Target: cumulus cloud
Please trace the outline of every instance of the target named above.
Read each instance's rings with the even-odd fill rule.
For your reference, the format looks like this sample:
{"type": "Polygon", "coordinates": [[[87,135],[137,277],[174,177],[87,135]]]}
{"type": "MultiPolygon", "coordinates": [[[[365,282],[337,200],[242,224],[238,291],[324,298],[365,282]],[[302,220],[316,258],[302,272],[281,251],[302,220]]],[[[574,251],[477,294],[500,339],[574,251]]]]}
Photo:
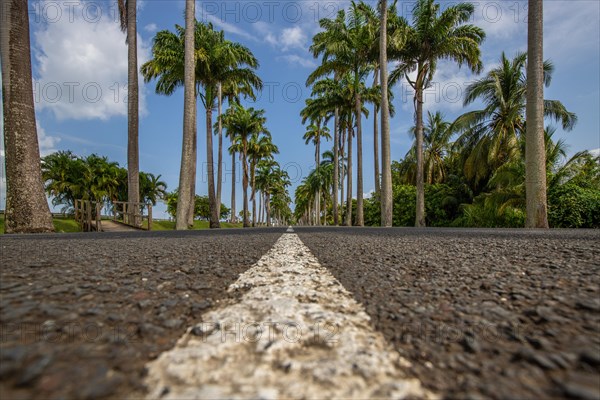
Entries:
{"type": "Polygon", "coordinates": [[[596,148],[596,149],[589,150],[590,153],[594,156],[600,156],[600,148],[596,148]]]}
{"type": "Polygon", "coordinates": [[[43,157],[49,154],[53,153],[57,151],[56,146],[61,140],[58,136],[52,136],[48,135],[43,127],[41,127],[39,123],[36,123],[37,127],[38,142],[39,144],[40,156],[43,157]]]}
{"type": "Polygon", "coordinates": [[[158,31],[158,27],[155,23],[151,23],[146,25],[145,24],[144,29],[145,31],[150,33],[154,33],[158,31]]]}
{"type": "MultiPolygon", "coordinates": [[[[37,24],[33,34],[33,43],[35,57],[34,70],[34,99],[37,110],[49,109],[58,119],[95,119],[106,120],[114,116],[127,116],[127,46],[125,42],[125,35],[109,9],[96,6],[96,14],[90,16],[89,9],[85,6],[90,2],[82,2],[67,5],[54,2],[56,7],[65,6],[61,18],[37,24]]],[[[148,60],[150,52],[148,47],[138,34],[138,61],[139,65],[148,60]]],[[[142,115],[146,114],[144,86],[140,84],[140,110],[142,115]]]]}
{"type": "Polygon", "coordinates": [[[283,52],[290,49],[297,48],[304,49],[307,38],[303,31],[301,27],[295,26],[290,28],[286,28],[282,30],[279,41],[281,44],[283,52]]]}
{"type": "Polygon", "coordinates": [[[216,27],[221,29],[227,33],[233,34],[253,41],[257,41],[256,37],[233,23],[229,23],[222,19],[214,15],[207,14],[203,16],[203,17],[206,22],[210,22],[216,27]]]}
{"type": "Polygon", "coordinates": [[[312,58],[304,57],[294,54],[290,54],[277,57],[277,60],[282,60],[288,63],[293,66],[300,66],[306,68],[315,68],[317,65],[315,61],[312,58]]]}

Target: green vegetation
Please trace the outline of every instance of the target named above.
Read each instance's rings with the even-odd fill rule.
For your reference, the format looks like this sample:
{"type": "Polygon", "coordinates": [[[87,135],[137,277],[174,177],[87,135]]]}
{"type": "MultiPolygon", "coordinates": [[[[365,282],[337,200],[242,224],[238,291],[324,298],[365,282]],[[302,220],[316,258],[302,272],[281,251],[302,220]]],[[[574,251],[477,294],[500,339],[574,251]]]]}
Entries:
{"type": "MultiPolygon", "coordinates": [[[[53,224],[56,232],[61,233],[79,232],[80,230],[79,226],[75,220],[71,218],[55,217],[53,219],[53,224]]],[[[0,214],[0,234],[4,234],[4,214],[0,214]]]]}
{"type": "Polygon", "coordinates": [[[74,219],[70,218],[54,217],[53,222],[56,232],[63,233],[76,232],[80,232],[80,228],[78,223],[74,219]]]}
{"type": "MultiPolygon", "coordinates": [[[[69,151],[58,151],[42,158],[42,176],[45,183],[45,188],[47,195],[51,196],[53,205],[62,207],[62,212],[72,212],[74,208],[74,201],[79,199],[103,202],[118,201],[127,201],[128,191],[127,169],[120,167],[118,163],[109,161],[108,158],[93,154],[86,157],[80,157],[69,151]]],[[[139,172],[139,183],[142,202],[156,204],[158,200],[165,197],[167,184],[160,180],[161,176],[156,176],[150,173],[139,172]]]]}
{"type": "MultiPolygon", "coordinates": [[[[154,231],[175,230],[175,221],[155,220],[153,223],[152,230],[154,231]]],[[[209,221],[205,220],[195,220],[192,228],[189,229],[198,230],[210,229],[209,221]]],[[[221,222],[221,228],[241,228],[243,227],[241,223],[237,223],[221,222]]]]}
{"type": "MultiPolygon", "coordinates": [[[[511,60],[503,52],[498,66],[467,87],[464,106],[480,101],[485,108],[464,113],[454,121],[446,121],[440,112],[429,112],[422,126],[416,125],[408,132],[414,139],[413,145],[402,160],[392,162],[393,226],[429,226],[492,227],[524,227],[526,222],[525,169],[527,54],[518,52],[511,60]],[[423,194],[419,195],[419,182],[423,182],[423,194]],[[418,205],[422,196],[424,205],[418,205]],[[419,208],[424,210],[422,217],[419,208]]],[[[553,140],[554,126],[548,126],[545,131],[545,152],[548,198],[548,219],[551,227],[600,228],[600,158],[583,151],[566,160],[566,143],[553,140]]],[[[297,189],[295,217],[300,223],[314,225],[334,223],[334,200],[339,195],[334,188],[334,159],[329,159],[309,174],[297,189]]],[[[314,99],[309,99],[302,115],[318,123],[320,115],[330,119],[334,110],[341,116],[350,110],[353,96],[343,94],[332,79],[315,82],[313,89],[314,99]]],[[[545,117],[569,132],[578,119],[559,100],[544,100],[545,117]]],[[[347,203],[341,210],[345,224],[362,225],[360,196],[348,203],[353,191],[348,186],[347,203]]],[[[364,225],[381,225],[381,206],[378,191],[364,202],[364,225]]],[[[352,182],[352,160],[345,158],[341,147],[338,179],[343,183],[345,176],[349,186],[352,182]]],[[[339,136],[348,136],[347,153],[351,153],[352,136],[357,122],[348,125],[340,117],[339,136]]],[[[549,86],[554,66],[547,60],[543,66],[545,86],[549,86]]],[[[340,29],[346,19],[339,17],[320,24],[325,27],[340,29]]],[[[392,74],[392,82],[400,77],[398,68],[392,74]]],[[[431,0],[421,0],[420,5],[432,4],[431,0]]],[[[313,41],[323,40],[318,34],[313,41]]],[[[332,151],[322,153],[329,158],[332,151]]],[[[362,13],[362,7],[352,11],[362,13]]],[[[357,15],[349,19],[355,23],[357,15]]]]}

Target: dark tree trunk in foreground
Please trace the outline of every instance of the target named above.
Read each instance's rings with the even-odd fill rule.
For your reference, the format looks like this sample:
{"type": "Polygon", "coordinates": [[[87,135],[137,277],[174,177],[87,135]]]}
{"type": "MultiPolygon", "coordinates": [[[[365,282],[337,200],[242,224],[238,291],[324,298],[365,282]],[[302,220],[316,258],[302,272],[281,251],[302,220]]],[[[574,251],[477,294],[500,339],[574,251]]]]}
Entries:
{"type": "Polygon", "coordinates": [[[543,72],[543,0],[529,0],[528,15],[528,45],[526,117],[527,124],[526,131],[526,228],[548,228],[546,186],[546,165],[544,135],[543,72]]]}
{"type": "Polygon", "coordinates": [[[2,66],[2,79],[4,135],[7,187],[5,233],[34,233],[54,231],[52,219],[43,186],[33,98],[28,9],[27,0],[7,0],[0,8],[0,58],[2,66]]]}
{"type": "Polygon", "coordinates": [[[194,205],[189,203],[194,195],[195,166],[196,146],[195,134],[196,130],[196,120],[195,69],[194,43],[195,17],[195,0],[186,0],[186,8],[185,15],[186,23],[184,51],[185,51],[184,62],[184,110],[182,154],[179,183],[179,191],[178,204],[176,218],[176,229],[183,230],[188,228],[190,217],[193,222],[193,211],[190,215],[190,211],[194,205]]]}
{"type": "Polygon", "coordinates": [[[393,200],[391,170],[390,118],[389,111],[388,86],[387,63],[387,0],[382,0],[380,4],[381,8],[381,27],[382,31],[380,35],[380,75],[382,99],[381,104],[381,159],[382,163],[381,188],[380,198],[381,204],[381,225],[385,227],[391,227],[393,222],[393,200]]]}
{"type": "MultiPolygon", "coordinates": [[[[127,0],[127,34],[128,56],[128,138],[127,156],[128,162],[127,168],[128,170],[128,202],[134,203],[140,203],[139,182],[139,102],[137,52],[137,33],[136,0],[127,0]]],[[[136,204],[133,208],[135,214],[139,213],[139,206],[136,204]]],[[[136,217],[133,222],[137,225],[141,224],[141,220],[136,217]]]]}

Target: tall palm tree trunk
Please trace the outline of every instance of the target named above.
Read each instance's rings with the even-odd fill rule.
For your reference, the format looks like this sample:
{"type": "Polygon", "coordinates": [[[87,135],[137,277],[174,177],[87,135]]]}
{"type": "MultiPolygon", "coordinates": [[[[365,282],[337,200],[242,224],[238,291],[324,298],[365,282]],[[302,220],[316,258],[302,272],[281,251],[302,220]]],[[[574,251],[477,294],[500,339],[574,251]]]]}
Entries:
{"type": "MultiPolygon", "coordinates": [[[[341,173],[340,186],[340,205],[344,206],[344,179],[347,173],[344,172],[344,170],[347,171],[347,166],[344,162],[345,154],[345,150],[344,145],[346,141],[346,129],[342,128],[340,131],[341,135],[340,136],[340,157],[342,161],[342,166],[344,167],[341,173]]],[[[341,224],[344,224],[344,221],[341,221],[341,224]]]]}
{"type": "Polygon", "coordinates": [[[251,162],[250,171],[251,176],[250,181],[251,190],[252,212],[252,227],[255,227],[256,225],[257,218],[256,213],[256,203],[255,176],[255,170],[256,166],[251,162]]]}
{"type": "Polygon", "coordinates": [[[339,131],[338,133],[339,125],[339,113],[338,108],[335,108],[334,121],[334,135],[333,139],[334,143],[334,158],[333,160],[334,164],[333,168],[334,170],[332,194],[332,201],[333,223],[336,227],[339,223],[338,206],[338,198],[339,176],[339,145],[338,141],[339,131]]]}
{"type": "Polygon", "coordinates": [[[222,86],[220,82],[218,85],[218,143],[217,168],[217,177],[216,200],[216,206],[217,212],[220,216],[221,201],[222,189],[222,178],[223,170],[222,172],[223,162],[223,144],[222,123],[221,119],[222,111],[222,86]]]}
{"type": "MultiPolygon", "coordinates": [[[[195,216],[195,200],[196,196],[195,189],[196,185],[197,167],[198,138],[197,133],[197,109],[195,104],[194,108],[193,119],[193,134],[192,138],[193,142],[192,149],[192,160],[189,166],[189,174],[191,178],[190,184],[189,195],[189,204],[187,216],[187,226],[191,229],[193,228],[195,216]]],[[[197,93],[194,97],[197,98],[197,93]]]]}
{"type": "MultiPolygon", "coordinates": [[[[128,55],[128,138],[127,156],[128,162],[127,168],[128,172],[128,202],[132,203],[139,203],[140,199],[139,190],[139,144],[138,140],[139,130],[139,104],[138,81],[137,54],[137,29],[136,0],[127,0],[127,33],[128,55]]],[[[139,211],[139,206],[136,204],[132,207],[136,216],[139,211]]],[[[141,224],[141,219],[135,216],[134,221],[135,225],[141,224]]]]}
{"type": "Polygon", "coordinates": [[[347,139],[348,140],[347,145],[347,194],[346,198],[347,204],[346,208],[345,223],[346,226],[352,226],[352,128],[348,126],[347,139]]]}
{"type": "Polygon", "coordinates": [[[319,171],[319,188],[318,186],[315,199],[316,221],[316,226],[321,225],[321,216],[320,193],[321,195],[320,186],[320,136],[318,136],[316,144],[315,159],[317,171],[319,171]]]}
{"type": "Polygon", "coordinates": [[[34,107],[32,80],[28,6],[26,0],[9,0],[0,8],[0,58],[2,66],[2,83],[5,155],[7,187],[6,192],[5,233],[24,233],[53,232],[54,228],[47,200],[44,193],[34,107]]]}
{"type": "Polygon", "coordinates": [[[425,225],[424,185],[423,145],[423,114],[422,85],[417,81],[416,90],[416,160],[417,164],[416,183],[416,216],[415,227],[424,227],[425,225]]]}
{"type": "Polygon", "coordinates": [[[263,220],[264,204],[264,193],[261,192],[260,194],[259,201],[259,215],[258,224],[261,225],[263,220]]]}
{"type": "Polygon", "coordinates": [[[236,223],[237,221],[236,210],[236,167],[237,169],[236,162],[236,154],[234,151],[232,154],[232,174],[231,189],[232,187],[231,194],[231,223],[236,223]]]}
{"type": "Polygon", "coordinates": [[[543,0],[528,0],[528,45],[526,107],[526,209],[526,228],[548,228],[546,188],[546,167],[544,133],[543,76],[543,0]]]}
{"type": "MultiPolygon", "coordinates": [[[[379,109],[375,104],[373,107],[373,138],[374,160],[374,171],[375,193],[379,195],[380,193],[380,184],[379,151],[379,144],[378,113],[379,109]]],[[[373,85],[374,89],[378,84],[378,69],[375,69],[374,74],[373,85]]]]}
{"type": "Polygon", "coordinates": [[[192,172],[195,166],[195,139],[196,123],[195,119],[196,111],[195,74],[195,65],[194,46],[195,36],[194,32],[195,26],[195,0],[186,0],[186,7],[185,14],[186,24],[184,46],[184,105],[183,128],[182,154],[179,181],[179,192],[178,205],[176,215],[176,230],[182,230],[187,229],[189,225],[191,192],[193,189],[193,183],[194,179],[192,172]]]}
{"type": "Polygon", "coordinates": [[[357,93],[355,100],[356,123],[357,151],[357,212],[355,225],[360,226],[364,226],[363,199],[363,183],[362,150],[362,137],[361,118],[362,104],[360,96],[357,93]]]}
{"type": "Polygon", "coordinates": [[[391,170],[391,149],[388,89],[387,58],[387,0],[381,0],[380,5],[381,9],[380,13],[381,17],[381,21],[380,26],[382,30],[380,34],[380,61],[381,99],[381,154],[382,168],[380,202],[381,204],[381,225],[385,227],[391,227],[393,222],[393,200],[391,170]]]}
{"type": "Polygon", "coordinates": [[[243,177],[242,181],[243,191],[243,227],[249,227],[250,224],[248,216],[248,176],[247,153],[247,144],[244,139],[243,148],[242,160],[243,168],[243,177]]]}
{"type": "Polygon", "coordinates": [[[271,219],[270,200],[270,194],[267,194],[265,202],[266,210],[266,222],[268,227],[271,227],[272,225],[271,219]]]}
{"type": "Polygon", "coordinates": [[[207,103],[206,114],[206,132],[207,154],[207,168],[208,190],[210,213],[210,228],[220,228],[219,215],[219,211],[217,207],[215,191],[214,174],[213,146],[212,139],[212,105],[207,103]]]}

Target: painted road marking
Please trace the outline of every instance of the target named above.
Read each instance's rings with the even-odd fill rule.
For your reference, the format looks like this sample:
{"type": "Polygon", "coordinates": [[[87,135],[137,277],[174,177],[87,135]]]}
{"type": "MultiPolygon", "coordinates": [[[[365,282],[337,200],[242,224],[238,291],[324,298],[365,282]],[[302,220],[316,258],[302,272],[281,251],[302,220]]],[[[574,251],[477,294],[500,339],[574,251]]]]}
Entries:
{"type": "Polygon", "coordinates": [[[163,353],[154,361],[148,364],[147,385],[151,399],[222,398],[255,398],[268,399],[291,398],[397,398],[412,397],[435,398],[433,394],[422,388],[419,380],[407,378],[404,372],[411,364],[397,354],[385,341],[382,335],[372,329],[368,315],[337,280],[318,261],[296,234],[283,234],[272,249],[227,289],[240,299],[203,315],[203,322],[189,329],[172,350],[163,353]]]}

